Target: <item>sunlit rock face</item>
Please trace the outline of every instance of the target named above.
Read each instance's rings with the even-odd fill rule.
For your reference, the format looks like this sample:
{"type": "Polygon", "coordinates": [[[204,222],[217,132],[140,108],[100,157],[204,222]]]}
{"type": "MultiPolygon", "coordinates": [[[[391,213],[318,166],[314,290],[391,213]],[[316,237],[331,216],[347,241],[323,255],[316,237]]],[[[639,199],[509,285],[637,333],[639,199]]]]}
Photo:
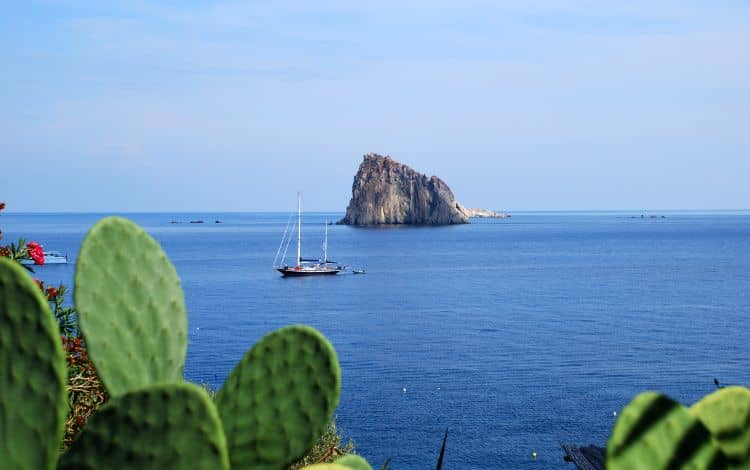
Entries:
{"type": "Polygon", "coordinates": [[[440,225],[469,223],[469,216],[465,209],[456,201],[452,192],[446,183],[436,176],[429,177],[416,171],[405,165],[394,160],[389,156],[368,153],[364,157],[353,182],[352,197],[344,217],[339,223],[355,225],[410,224],[421,225],[440,225]]]}

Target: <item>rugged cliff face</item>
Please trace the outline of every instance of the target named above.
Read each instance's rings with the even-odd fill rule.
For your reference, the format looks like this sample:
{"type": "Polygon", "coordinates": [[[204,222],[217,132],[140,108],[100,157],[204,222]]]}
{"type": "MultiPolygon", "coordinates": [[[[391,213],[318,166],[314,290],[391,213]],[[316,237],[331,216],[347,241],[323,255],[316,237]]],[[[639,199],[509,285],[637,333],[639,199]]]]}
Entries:
{"type": "Polygon", "coordinates": [[[405,165],[395,161],[390,157],[370,153],[365,155],[354,180],[352,188],[352,197],[344,217],[339,223],[357,225],[403,224],[438,225],[469,223],[468,215],[461,205],[456,201],[452,192],[445,182],[435,176],[429,177],[416,171],[405,165]]]}

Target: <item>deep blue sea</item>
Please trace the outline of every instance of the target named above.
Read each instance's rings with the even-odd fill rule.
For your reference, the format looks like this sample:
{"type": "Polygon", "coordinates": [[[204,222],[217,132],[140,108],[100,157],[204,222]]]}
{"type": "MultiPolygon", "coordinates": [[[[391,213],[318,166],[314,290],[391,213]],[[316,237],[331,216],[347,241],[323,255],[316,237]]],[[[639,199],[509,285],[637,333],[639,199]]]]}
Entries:
{"type": "MultiPolygon", "coordinates": [[[[618,411],[642,390],[660,390],[689,405],[714,389],[713,378],[727,384],[750,384],[750,212],[664,212],[665,218],[640,218],[639,212],[599,213],[516,213],[506,220],[481,220],[469,225],[426,228],[357,228],[331,225],[329,235],[330,257],[348,265],[366,268],[367,274],[285,279],[271,268],[289,213],[127,214],[161,243],[182,278],[189,314],[190,340],[186,371],[187,379],[219,387],[242,354],[266,333],[284,325],[303,323],[319,328],[335,345],[343,371],[342,397],[337,413],[339,428],[356,442],[359,451],[376,467],[389,457],[393,468],[434,468],[445,428],[449,428],[446,468],[573,468],[562,460],[561,442],[605,444],[618,411]],[[206,224],[188,224],[194,219],[204,219],[206,224]]],[[[7,243],[20,235],[75,258],[87,229],[105,214],[3,214],[0,221],[7,243]]],[[[343,215],[316,213],[303,216],[304,255],[319,255],[325,220],[336,220],[343,215]]],[[[47,282],[72,284],[74,264],[37,268],[37,277],[47,282]]]]}

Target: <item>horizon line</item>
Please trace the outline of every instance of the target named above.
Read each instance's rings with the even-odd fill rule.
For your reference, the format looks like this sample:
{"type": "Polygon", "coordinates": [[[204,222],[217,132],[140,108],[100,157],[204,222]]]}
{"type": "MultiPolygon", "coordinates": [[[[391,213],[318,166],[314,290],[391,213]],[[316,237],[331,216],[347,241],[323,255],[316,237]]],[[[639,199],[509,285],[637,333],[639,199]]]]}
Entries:
{"type": "MultiPolygon", "coordinates": [[[[57,210],[43,211],[33,210],[29,211],[5,210],[0,215],[6,214],[10,215],[33,214],[43,215],[48,214],[193,214],[200,213],[215,214],[219,213],[228,214],[236,214],[263,213],[268,214],[297,212],[285,210],[196,210],[192,211],[184,210],[111,210],[107,211],[101,210],[79,210],[63,211],[57,210]]],[[[671,208],[661,209],[644,208],[640,209],[514,209],[497,210],[496,212],[512,214],[513,213],[562,213],[589,212],[600,213],[623,212],[645,213],[652,212],[750,212],[750,208],[737,208],[677,209],[671,208]]],[[[309,210],[305,213],[346,213],[346,211],[336,210],[309,210]]]]}

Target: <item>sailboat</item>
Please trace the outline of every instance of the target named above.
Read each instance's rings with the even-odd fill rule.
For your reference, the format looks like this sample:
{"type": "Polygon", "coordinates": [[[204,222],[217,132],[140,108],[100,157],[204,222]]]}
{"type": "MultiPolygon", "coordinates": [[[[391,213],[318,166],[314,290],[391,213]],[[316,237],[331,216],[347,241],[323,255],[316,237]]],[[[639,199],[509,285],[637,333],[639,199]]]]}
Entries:
{"type": "MultiPolygon", "coordinates": [[[[328,260],[328,223],[325,224],[325,240],[323,246],[323,259],[303,258],[301,252],[302,239],[301,236],[301,196],[298,192],[297,243],[297,251],[296,262],[295,266],[283,265],[276,266],[276,260],[274,260],[274,268],[286,277],[301,276],[330,275],[335,275],[342,271],[344,268],[334,261],[328,260]]],[[[286,230],[284,236],[277,252],[277,260],[286,239],[287,241],[287,248],[292,235],[290,233],[287,240],[287,231],[286,230]]],[[[285,258],[286,249],[281,259],[285,258]]]]}

